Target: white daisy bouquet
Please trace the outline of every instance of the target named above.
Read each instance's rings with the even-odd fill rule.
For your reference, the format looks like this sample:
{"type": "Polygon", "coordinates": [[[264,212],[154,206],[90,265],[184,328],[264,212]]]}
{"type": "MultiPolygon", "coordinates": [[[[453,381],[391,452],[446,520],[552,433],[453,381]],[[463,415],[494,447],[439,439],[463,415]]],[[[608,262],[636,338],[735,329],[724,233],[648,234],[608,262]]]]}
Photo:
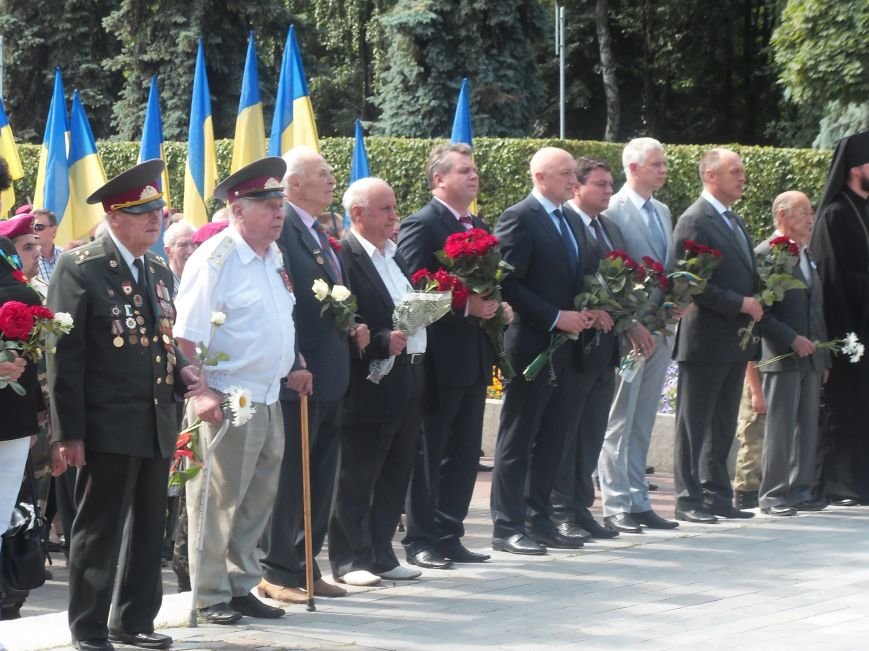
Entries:
{"type": "MultiPolygon", "coordinates": [[[[864,345],[859,340],[856,333],[851,332],[846,334],[845,338],[835,339],[824,342],[813,341],[817,350],[827,350],[836,355],[844,355],[849,357],[849,362],[853,364],[859,362],[864,353],[864,345]]],[[[775,363],[787,358],[794,357],[795,353],[792,352],[783,354],[757,364],[760,367],[775,363]]]]}

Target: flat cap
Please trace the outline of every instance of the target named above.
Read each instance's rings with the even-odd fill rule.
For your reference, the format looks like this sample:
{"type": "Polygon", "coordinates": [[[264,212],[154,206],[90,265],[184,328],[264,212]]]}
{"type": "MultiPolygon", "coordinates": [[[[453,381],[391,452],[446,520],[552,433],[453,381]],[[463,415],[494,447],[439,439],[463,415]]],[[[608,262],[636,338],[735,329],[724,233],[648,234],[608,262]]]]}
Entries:
{"type": "Polygon", "coordinates": [[[153,159],[139,164],[114,177],[88,197],[87,202],[91,204],[101,203],[106,213],[117,211],[121,211],[134,214],[141,214],[166,206],[162,192],[157,189],[158,180],[164,169],[164,162],[159,159],[153,159]]]}
{"type": "Polygon", "coordinates": [[[214,190],[213,197],[217,199],[226,200],[231,203],[240,198],[246,198],[260,200],[284,197],[281,180],[286,170],[286,163],[281,157],[267,157],[256,161],[242,168],[221,182],[214,190]]]}

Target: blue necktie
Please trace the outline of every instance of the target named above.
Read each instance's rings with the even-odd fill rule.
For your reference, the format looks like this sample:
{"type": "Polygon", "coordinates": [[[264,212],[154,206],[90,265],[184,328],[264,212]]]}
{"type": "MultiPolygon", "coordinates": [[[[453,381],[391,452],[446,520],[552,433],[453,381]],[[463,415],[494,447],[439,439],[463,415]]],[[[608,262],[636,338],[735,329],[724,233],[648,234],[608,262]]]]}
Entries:
{"type": "Polygon", "coordinates": [[[667,239],[662,227],[656,210],[651,200],[647,200],[643,207],[647,214],[648,225],[651,233],[656,242],[659,246],[662,257],[662,261],[666,257],[667,245],[667,239]]]}
{"type": "Polygon", "coordinates": [[[562,241],[566,249],[573,271],[577,269],[579,261],[574,239],[564,216],[561,210],[556,208],[553,212],[558,221],[562,241]]]}

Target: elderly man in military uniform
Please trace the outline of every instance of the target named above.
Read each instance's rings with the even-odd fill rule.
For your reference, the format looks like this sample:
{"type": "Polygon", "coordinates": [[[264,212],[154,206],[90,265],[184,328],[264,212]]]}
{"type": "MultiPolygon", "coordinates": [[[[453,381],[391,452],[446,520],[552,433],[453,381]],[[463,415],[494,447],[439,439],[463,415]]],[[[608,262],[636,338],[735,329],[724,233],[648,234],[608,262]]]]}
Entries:
{"type": "MultiPolygon", "coordinates": [[[[204,622],[229,625],[242,617],[281,617],[285,611],[263,603],[249,592],[263,578],[255,549],[272,510],[284,448],[284,432],[279,393],[296,360],[293,314],[295,296],[276,241],[284,223],[282,179],[287,164],[279,157],[257,160],[226,179],[215,189],[214,198],[230,201],[231,223],[224,231],[208,240],[189,258],[178,300],[178,316],[175,333],[183,350],[192,356],[197,341],[209,342],[210,351],[225,353],[230,359],[205,368],[204,375],[208,388],[194,399],[194,414],[206,423],[200,434],[200,445],[213,440],[223,419],[224,396],[237,386],[248,390],[255,410],[249,422],[229,425],[224,437],[214,447],[208,502],[206,511],[201,562],[197,566],[195,554],[191,554],[191,574],[199,586],[197,607],[204,622]],[[224,312],[225,324],[213,330],[212,313],[224,312]]],[[[186,484],[190,542],[197,539],[203,472],[186,484]]]]}
{"type": "Polygon", "coordinates": [[[75,324],[70,334],[57,339],[56,354],[49,357],[49,385],[55,438],[62,463],[79,469],[74,492],[78,510],[72,526],[69,571],[69,622],[74,646],[84,651],[113,650],[110,640],[146,648],[167,649],[173,639],[154,632],[154,619],[161,605],[161,548],[169,466],[174,451],[178,424],[176,406],[180,381],[197,390],[196,375],[177,350],[173,336],[172,274],[162,261],[148,250],[160,234],[161,208],[166,205],[156,185],[164,166],[160,159],[144,162],[112,179],[88,198],[89,203],[103,203],[108,228],[104,236],[60,258],[49,286],[48,305],[53,311],[71,313],[75,324]],[[125,520],[129,529],[129,545],[119,568],[118,562],[125,520]],[[110,623],[109,615],[117,569],[120,576],[110,623]]]}

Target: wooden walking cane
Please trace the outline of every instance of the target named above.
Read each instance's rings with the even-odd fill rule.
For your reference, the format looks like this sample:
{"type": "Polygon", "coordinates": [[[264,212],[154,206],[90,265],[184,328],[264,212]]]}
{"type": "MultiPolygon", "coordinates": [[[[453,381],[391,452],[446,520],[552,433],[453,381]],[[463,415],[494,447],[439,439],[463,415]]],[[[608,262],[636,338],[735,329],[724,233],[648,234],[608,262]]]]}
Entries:
{"type": "Polygon", "coordinates": [[[303,508],[305,543],[305,571],[306,589],[308,597],[306,611],[311,612],[316,611],[314,600],[313,555],[312,550],[312,527],[311,504],[310,473],[309,423],[308,412],[308,395],[300,395],[301,443],[302,476],[303,488],[303,508]]]}

